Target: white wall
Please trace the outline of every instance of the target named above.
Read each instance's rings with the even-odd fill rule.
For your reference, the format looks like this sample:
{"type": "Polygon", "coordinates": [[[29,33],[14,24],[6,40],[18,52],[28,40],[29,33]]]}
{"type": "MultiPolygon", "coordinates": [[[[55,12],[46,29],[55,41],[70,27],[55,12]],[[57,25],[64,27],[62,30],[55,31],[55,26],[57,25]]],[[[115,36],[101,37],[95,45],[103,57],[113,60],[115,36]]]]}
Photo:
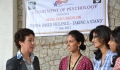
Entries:
{"type": "Polygon", "coordinates": [[[16,47],[14,45],[14,41],[13,43],[14,39],[13,36],[14,38],[14,33],[16,32],[17,28],[17,0],[1,0],[0,3],[0,70],[5,70],[6,68],[6,60],[7,60],[13,56],[14,54],[15,56],[16,51],[16,47]]]}

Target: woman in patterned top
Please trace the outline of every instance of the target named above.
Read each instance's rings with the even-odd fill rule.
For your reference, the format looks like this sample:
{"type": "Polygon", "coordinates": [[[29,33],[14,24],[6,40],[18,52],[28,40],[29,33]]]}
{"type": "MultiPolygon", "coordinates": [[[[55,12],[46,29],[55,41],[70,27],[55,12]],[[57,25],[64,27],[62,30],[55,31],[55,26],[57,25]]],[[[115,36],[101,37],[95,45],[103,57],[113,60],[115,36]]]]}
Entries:
{"type": "Polygon", "coordinates": [[[109,27],[103,25],[99,25],[101,26],[98,26],[90,32],[89,38],[91,42],[92,41],[93,44],[95,48],[96,48],[98,49],[94,51],[95,56],[94,57],[94,70],[112,70],[112,67],[111,67],[113,56],[116,54],[112,52],[109,47],[108,43],[110,39],[110,37],[111,31],[109,27]]]}
{"type": "Polygon", "coordinates": [[[82,55],[80,51],[80,49],[83,50],[87,49],[86,48],[86,46],[84,44],[84,39],[85,41],[83,34],[76,30],[73,30],[69,32],[67,39],[67,47],[69,51],[70,53],[71,51],[71,55],[69,56],[64,57],[60,62],[59,69],[60,70],[93,70],[93,66],[91,60],[87,58],[87,57],[82,55]]]}
{"type": "Polygon", "coordinates": [[[112,66],[114,67],[113,70],[120,70],[120,26],[118,27],[117,27],[112,31],[110,40],[108,44],[110,45],[110,49],[114,52],[118,53],[117,54],[115,57],[114,55],[113,64],[112,66]]]}

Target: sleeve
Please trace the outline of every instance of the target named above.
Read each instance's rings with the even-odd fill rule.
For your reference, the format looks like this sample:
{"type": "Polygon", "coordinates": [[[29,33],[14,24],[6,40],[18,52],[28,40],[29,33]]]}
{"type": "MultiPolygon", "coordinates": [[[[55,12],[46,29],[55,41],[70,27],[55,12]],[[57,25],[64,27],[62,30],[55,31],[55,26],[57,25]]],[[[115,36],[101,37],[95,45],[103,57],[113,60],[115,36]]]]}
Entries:
{"type": "Polygon", "coordinates": [[[93,65],[91,61],[86,65],[88,65],[88,69],[86,70],[93,70],[93,65]]]}
{"type": "Polygon", "coordinates": [[[117,70],[120,70],[120,58],[116,58],[118,59],[116,60],[114,68],[117,70]]]}
{"type": "Polygon", "coordinates": [[[40,66],[39,61],[37,56],[35,56],[34,63],[33,62],[35,70],[40,70],[40,66]]]}
{"type": "Polygon", "coordinates": [[[119,70],[120,70],[120,68],[116,69],[119,70]]]}
{"type": "Polygon", "coordinates": [[[17,70],[13,67],[15,67],[13,62],[11,61],[13,60],[8,60],[6,64],[6,70],[17,70]]]}
{"type": "Polygon", "coordinates": [[[62,61],[61,59],[59,66],[59,70],[62,70],[62,61]]]}
{"type": "Polygon", "coordinates": [[[67,70],[68,66],[68,56],[63,58],[62,59],[60,62],[59,66],[59,70],[67,70]]]}
{"type": "Polygon", "coordinates": [[[90,59],[89,58],[86,62],[86,66],[85,70],[93,70],[93,65],[90,59]]]}

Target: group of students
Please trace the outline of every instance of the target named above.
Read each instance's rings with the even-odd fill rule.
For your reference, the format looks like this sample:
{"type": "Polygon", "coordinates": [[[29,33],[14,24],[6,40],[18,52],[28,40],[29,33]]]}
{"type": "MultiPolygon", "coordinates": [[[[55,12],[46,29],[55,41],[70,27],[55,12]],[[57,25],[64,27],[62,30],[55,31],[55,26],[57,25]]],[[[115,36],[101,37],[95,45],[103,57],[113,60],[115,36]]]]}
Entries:
{"type": "MultiPolygon", "coordinates": [[[[102,25],[100,25],[90,31],[89,38],[90,42],[92,42],[95,48],[97,48],[94,52],[94,59],[93,64],[90,59],[83,55],[82,54],[80,50],[84,50],[86,49],[86,45],[84,44],[85,40],[84,35],[80,32],[77,30],[73,30],[68,33],[67,40],[67,48],[70,53],[71,51],[71,54],[65,57],[60,61],[59,68],[58,70],[120,70],[120,26],[116,27],[115,29],[111,31],[109,27],[102,25]]],[[[6,66],[6,70],[40,70],[39,62],[38,57],[33,54],[34,46],[34,41],[35,35],[33,31],[27,28],[24,28],[19,30],[15,33],[14,40],[14,41],[18,49],[18,50],[17,54],[13,57],[11,59],[7,60],[6,66]]]]}

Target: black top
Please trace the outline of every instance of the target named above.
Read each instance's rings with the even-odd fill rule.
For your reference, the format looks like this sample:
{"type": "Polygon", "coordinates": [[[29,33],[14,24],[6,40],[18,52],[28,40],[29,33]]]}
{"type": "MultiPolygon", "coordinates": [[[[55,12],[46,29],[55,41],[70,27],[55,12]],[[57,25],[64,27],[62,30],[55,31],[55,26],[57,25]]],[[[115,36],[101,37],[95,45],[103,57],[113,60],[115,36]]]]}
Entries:
{"type": "MultiPolygon", "coordinates": [[[[27,70],[27,68],[25,64],[25,63],[22,58],[18,59],[17,60],[17,55],[11,58],[12,59],[7,60],[6,66],[6,70],[27,70]]],[[[39,61],[37,56],[35,56],[33,63],[34,70],[40,70],[40,68],[39,61]]]]}

